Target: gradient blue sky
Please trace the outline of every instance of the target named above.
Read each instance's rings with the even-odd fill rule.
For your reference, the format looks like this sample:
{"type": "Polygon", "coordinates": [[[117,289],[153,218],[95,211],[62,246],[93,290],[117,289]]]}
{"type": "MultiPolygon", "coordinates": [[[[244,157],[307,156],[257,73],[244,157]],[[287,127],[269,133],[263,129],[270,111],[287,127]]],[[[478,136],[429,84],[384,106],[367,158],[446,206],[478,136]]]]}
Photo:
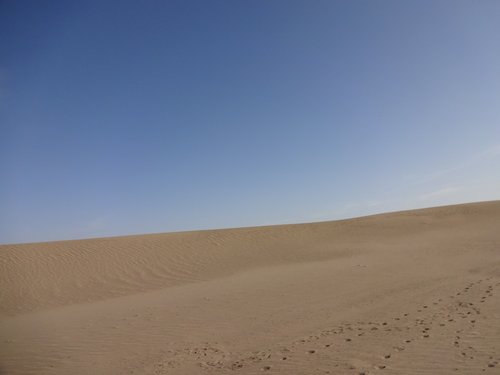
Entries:
{"type": "Polygon", "coordinates": [[[500,199],[500,1],[370,1],[2,1],[0,7],[0,243],[7,243],[336,219],[386,211],[471,201],[500,199]]]}

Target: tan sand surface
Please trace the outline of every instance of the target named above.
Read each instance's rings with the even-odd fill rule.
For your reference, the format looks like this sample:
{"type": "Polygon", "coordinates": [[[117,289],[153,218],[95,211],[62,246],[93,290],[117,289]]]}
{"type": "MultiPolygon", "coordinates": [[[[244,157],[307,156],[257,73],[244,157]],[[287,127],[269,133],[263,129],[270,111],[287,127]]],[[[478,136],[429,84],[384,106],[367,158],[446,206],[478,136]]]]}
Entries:
{"type": "Polygon", "coordinates": [[[43,243],[0,246],[0,374],[397,374],[500,374],[500,201],[494,201],[392,213],[332,222],[176,233],[43,243]]]}

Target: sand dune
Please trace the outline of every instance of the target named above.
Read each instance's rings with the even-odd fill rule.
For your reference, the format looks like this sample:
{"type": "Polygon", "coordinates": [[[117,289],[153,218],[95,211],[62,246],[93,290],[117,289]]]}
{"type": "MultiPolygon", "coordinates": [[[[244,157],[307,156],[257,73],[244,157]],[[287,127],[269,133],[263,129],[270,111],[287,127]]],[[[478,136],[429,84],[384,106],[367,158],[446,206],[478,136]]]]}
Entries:
{"type": "Polygon", "coordinates": [[[358,374],[500,374],[500,201],[495,201],[393,213],[333,222],[163,234],[0,246],[0,374],[358,374]]]}

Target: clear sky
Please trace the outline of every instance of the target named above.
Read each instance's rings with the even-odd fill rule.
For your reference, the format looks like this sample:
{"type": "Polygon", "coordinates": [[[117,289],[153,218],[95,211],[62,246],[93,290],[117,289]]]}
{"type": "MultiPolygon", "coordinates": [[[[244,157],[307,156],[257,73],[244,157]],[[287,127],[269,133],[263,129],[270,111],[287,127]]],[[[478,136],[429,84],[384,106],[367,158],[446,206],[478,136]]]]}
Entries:
{"type": "Polygon", "coordinates": [[[128,234],[328,220],[394,210],[500,198],[500,0],[331,1],[217,1],[10,1],[0,2],[0,243],[11,243],[128,234]]]}

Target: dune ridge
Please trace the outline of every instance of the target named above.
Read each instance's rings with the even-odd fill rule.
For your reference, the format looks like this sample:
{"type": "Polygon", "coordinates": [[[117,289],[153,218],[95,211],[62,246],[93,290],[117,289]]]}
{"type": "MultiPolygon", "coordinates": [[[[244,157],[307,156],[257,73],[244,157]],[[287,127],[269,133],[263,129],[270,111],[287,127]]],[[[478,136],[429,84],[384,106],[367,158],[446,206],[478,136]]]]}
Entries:
{"type": "Polygon", "coordinates": [[[385,373],[389,374],[460,373],[498,373],[500,366],[500,302],[493,297],[500,286],[500,201],[494,201],[398,212],[330,222],[186,232],[0,246],[0,335],[0,373],[95,374],[149,374],[238,373],[242,374],[287,372],[301,374],[324,373],[338,374],[385,373]]]}

